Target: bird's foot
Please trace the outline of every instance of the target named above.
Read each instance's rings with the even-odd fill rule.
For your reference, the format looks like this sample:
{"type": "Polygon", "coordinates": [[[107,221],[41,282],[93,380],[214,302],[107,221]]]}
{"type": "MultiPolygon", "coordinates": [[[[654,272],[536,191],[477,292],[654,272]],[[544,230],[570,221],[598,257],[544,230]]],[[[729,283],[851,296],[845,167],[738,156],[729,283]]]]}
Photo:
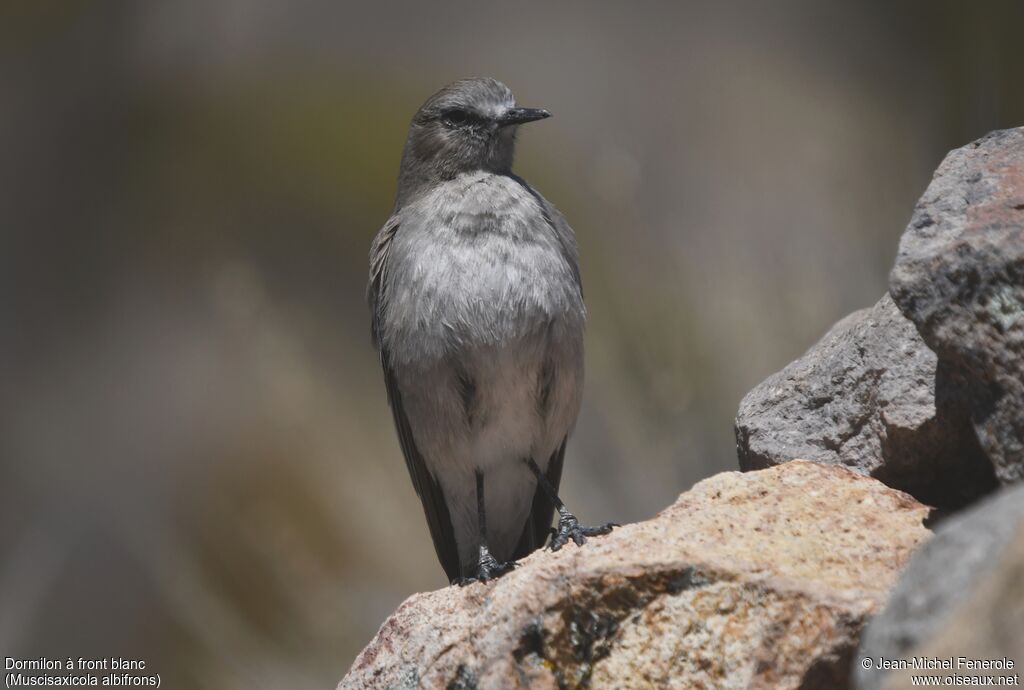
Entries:
{"type": "Polygon", "coordinates": [[[476,572],[473,576],[457,578],[454,583],[460,586],[463,586],[477,582],[486,582],[497,578],[515,569],[517,565],[515,562],[498,562],[485,546],[481,546],[476,572]]]}
{"type": "Polygon", "coordinates": [[[557,551],[571,539],[579,546],[585,545],[586,537],[604,535],[610,533],[614,527],[620,526],[619,524],[610,522],[599,526],[581,526],[574,515],[565,510],[561,510],[557,529],[552,529],[552,534],[549,544],[550,551],[557,551]]]}

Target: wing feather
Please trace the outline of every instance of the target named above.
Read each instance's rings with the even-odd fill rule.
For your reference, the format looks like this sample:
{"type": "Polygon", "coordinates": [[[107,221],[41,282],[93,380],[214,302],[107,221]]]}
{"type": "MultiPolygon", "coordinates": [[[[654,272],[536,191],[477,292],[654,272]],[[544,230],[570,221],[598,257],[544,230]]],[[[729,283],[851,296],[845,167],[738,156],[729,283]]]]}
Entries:
{"type": "Polygon", "coordinates": [[[373,242],[370,254],[370,272],[367,296],[372,316],[371,330],[374,343],[379,349],[388,397],[401,449],[415,490],[421,501],[437,556],[450,581],[461,575],[459,557],[450,515],[441,487],[430,472],[418,448],[402,403],[402,398],[395,374],[381,336],[381,321],[387,308],[387,296],[386,292],[388,259],[391,244],[401,225],[399,218],[394,215],[378,233],[373,242]]]}

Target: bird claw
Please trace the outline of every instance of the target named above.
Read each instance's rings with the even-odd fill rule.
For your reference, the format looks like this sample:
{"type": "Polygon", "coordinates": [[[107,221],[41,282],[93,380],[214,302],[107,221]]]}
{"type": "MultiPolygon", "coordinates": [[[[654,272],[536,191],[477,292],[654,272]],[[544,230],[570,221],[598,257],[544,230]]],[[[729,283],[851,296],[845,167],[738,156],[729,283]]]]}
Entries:
{"type": "Polygon", "coordinates": [[[570,513],[564,512],[560,516],[557,530],[552,528],[549,546],[550,551],[558,551],[571,539],[578,547],[586,544],[586,537],[605,535],[611,532],[614,527],[621,526],[617,523],[610,522],[597,526],[584,526],[580,525],[577,518],[570,513]]]}
{"type": "Polygon", "coordinates": [[[460,587],[479,582],[486,582],[497,578],[515,569],[518,565],[515,561],[503,562],[497,561],[486,547],[481,547],[475,575],[466,577],[459,577],[452,581],[460,587]]]}

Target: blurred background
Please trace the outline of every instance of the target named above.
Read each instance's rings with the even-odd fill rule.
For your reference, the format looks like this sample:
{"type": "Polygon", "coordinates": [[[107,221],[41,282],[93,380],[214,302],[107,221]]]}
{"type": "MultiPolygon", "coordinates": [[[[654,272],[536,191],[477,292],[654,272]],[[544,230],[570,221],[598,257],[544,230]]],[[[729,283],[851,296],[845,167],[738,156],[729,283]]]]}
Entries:
{"type": "Polygon", "coordinates": [[[369,241],[390,211],[408,119],[427,96],[454,78],[486,74],[506,81],[524,105],[548,107],[556,117],[521,132],[517,169],[565,212],[578,234],[590,314],[584,406],[566,464],[563,495],[584,520],[634,521],[655,514],[698,479],[736,467],[732,420],[742,394],[806,350],[836,319],[878,300],[911,208],[944,153],[994,129],[1024,124],[1024,4],[1017,2],[676,3],[518,2],[351,3],[236,0],[2,3],[0,12],[0,656],[132,656],[144,658],[170,688],[332,688],[389,612],[410,593],[445,585],[393,432],[363,299],[369,241]]]}

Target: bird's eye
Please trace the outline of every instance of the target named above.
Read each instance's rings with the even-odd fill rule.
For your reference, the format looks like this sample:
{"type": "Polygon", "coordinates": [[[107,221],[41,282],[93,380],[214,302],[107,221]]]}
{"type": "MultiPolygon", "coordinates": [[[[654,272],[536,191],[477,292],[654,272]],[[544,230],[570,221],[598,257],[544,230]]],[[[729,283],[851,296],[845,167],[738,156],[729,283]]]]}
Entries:
{"type": "Polygon", "coordinates": [[[463,110],[453,109],[444,112],[442,115],[442,120],[448,127],[459,127],[471,123],[473,117],[467,112],[463,110]]]}

